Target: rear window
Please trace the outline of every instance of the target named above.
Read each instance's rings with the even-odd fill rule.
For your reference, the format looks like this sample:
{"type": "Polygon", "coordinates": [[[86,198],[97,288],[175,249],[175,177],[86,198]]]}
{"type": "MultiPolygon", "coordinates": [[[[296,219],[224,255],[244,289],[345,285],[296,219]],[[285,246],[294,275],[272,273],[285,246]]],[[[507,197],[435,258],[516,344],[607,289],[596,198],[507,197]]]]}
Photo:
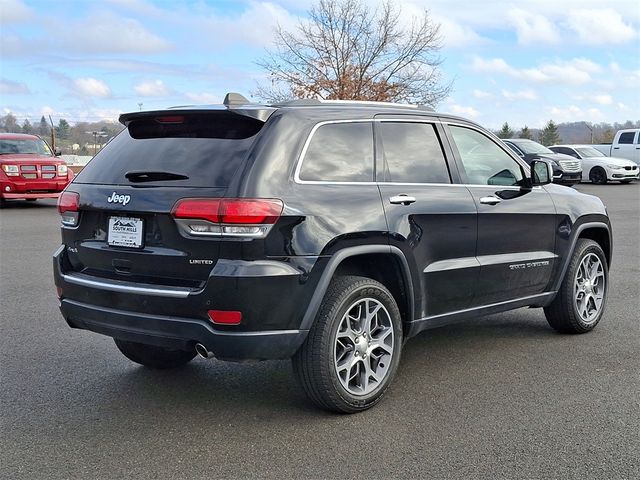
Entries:
{"type": "Polygon", "coordinates": [[[132,172],[165,172],[176,175],[163,177],[146,183],[154,185],[204,187],[227,186],[246,157],[257,135],[264,123],[254,119],[227,112],[213,114],[193,115],[168,114],[164,116],[146,117],[131,121],[126,129],[105,146],[78,175],[76,183],[113,184],[128,185],[132,183],[126,176],[132,172]]]}

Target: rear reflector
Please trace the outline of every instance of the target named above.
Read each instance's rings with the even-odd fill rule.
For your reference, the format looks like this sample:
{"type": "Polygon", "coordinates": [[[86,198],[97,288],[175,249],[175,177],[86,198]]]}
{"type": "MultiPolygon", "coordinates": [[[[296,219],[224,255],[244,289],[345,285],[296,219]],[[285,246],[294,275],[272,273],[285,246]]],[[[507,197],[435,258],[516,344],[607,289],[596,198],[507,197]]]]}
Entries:
{"type": "Polygon", "coordinates": [[[242,319],[242,313],[239,311],[229,311],[213,310],[209,310],[208,315],[211,320],[214,324],[235,325],[240,324],[242,319]]]}
{"type": "Polygon", "coordinates": [[[188,219],[198,219],[205,220],[215,223],[229,224],[256,225],[274,224],[281,215],[283,208],[282,200],[275,199],[204,199],[191,198],[178,200],[172,212],[175,218],[188,219]]]}

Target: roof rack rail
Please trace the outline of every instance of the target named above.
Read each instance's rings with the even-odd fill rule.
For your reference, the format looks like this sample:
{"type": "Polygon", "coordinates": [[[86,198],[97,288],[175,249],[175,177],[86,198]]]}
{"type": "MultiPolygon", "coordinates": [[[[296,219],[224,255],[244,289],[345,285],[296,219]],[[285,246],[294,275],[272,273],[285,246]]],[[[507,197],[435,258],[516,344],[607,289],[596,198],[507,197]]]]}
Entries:
{"type": "Polygon", "coordinates": [[[279,107],[292,106],[327,106],[331,105],[362,106],[373,106],[395,108],[407,108],[434,112],[435,111],[431,106],[420,104],[411,104],[388,102],[354,100],[329,100],[313,98],[306,99],[297,99],[289,100],[272,105],[279,107]]]}

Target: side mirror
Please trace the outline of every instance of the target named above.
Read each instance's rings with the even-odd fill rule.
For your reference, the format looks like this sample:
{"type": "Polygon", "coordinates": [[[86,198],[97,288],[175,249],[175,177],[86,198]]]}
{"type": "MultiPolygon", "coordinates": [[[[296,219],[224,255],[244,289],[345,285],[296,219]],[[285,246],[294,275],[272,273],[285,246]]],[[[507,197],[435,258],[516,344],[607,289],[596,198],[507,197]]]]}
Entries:
{"type": "Polygon", "coordinates": [[[54,151],[54,156],[58,157],[62,155],[62,153],[61,149],[56,148],[54,151]]]}
{"type": "Polygon", "coordinates": [[[551,183],[553,179],[553,169],[550,163],[542,160],[535,160],[531,162],[531,184],[534,186],[546,185],[551,183]]]}

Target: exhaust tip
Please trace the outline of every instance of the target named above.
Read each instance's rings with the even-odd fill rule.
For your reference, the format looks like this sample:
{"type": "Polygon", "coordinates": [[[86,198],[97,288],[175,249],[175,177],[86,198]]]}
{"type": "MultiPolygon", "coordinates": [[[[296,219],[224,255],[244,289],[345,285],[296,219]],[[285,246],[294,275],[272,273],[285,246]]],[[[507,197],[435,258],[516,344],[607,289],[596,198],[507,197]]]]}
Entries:
{"type": "Polygon", "coordinates": [[[195,346],[196,353],[202,358],[207,359],[214,357],[214,354],[208,350],[205,346],[199,343],[198,342],[195,346]]]}

